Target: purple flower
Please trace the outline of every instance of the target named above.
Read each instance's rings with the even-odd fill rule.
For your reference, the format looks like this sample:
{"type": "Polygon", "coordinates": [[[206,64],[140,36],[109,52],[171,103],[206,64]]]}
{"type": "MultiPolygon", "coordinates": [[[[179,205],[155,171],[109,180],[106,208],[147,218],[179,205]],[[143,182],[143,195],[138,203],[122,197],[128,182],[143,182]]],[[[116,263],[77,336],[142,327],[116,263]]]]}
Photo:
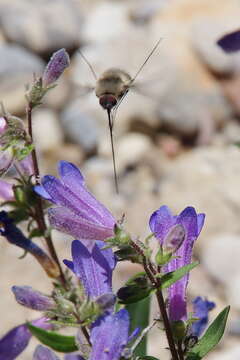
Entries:
{"type": "Polygon", "coordinates": [[[93,240],[104,240],[109,237],[113,236],[113,229],[116,221],[108,210],[94,198],[92,194],[86,188],[82,174],[76,166],[66,161],[60,161],[59,166],[59,172],[61,180],[49,175],[43,177],[42,182],[42,186],[36,186],[35,191],[44,198],[58,205],[57,207],[48,209],[50,225],[54,228],[58,230],[69,234],[81,240],[87,240],[86,244],[88,244],[90,248],[94,245],[93,240]]]}
{"type": "Polygon", "coordinates": [[[41,311],[46,311],[51,309],[55,307],[55,303],[51,297],[45,295],[29,286],[14,286],[13,285],[12,290],[18,303],[31,309],[41,311]]]}
{"type": "Polygon", "coordinates": [[[66,68],[70,65],[70,61],[69,56],[65,49],[63,48],[53,54],[51,58],[46,67],[42,77],[42,81],[43,87],[46,87],[51,85],[57,81],[57,80],[62,74],[66,68]]]}
{"type": "Polygon", "coordinates": [[[191,331],[191,335],[195,336],[200,337],[203,332],[205,329],[208,323],[209,319],[208,313],[215,307],[215,303],[207,300],[200,297],[196,297],[193,301],[193,317],[199,318],[198,319],[198,320],[192,324],[191,331]]]}
{"type": "Polygon", "coordinates": [[[59,360],[59,358],[55,355],[53,351],[46,347],[41,345],[38,345],[35,350],[33,356],[33,360],[59,360]]]}
{"type": "Polygon", "coordinates": [[[74,272],[81,282],[85,290],[86,295],[90,298],[94,299],[100,296],[108,293],[112,293],[112,272],[115,267],[116,263],[114,255],[111,249],[100,250],[106,244],[98,240],[91,251],[78,240],[74,240],[72,243],[72,255],[73,261],[63,260],[64,264],[66,265],[74,272]]]}
{"type": "MultiPolygon", "coordinates": [[[[185,231],[185,238],[181,246],[174,254],[177,258],[170,261],[164,268],[164,272],[169,272],[174,271],[190,263],[191,261],[193,245],[195,241],[200,233],[204,223],[205,215],[203,214],[197,214],[193,207],[187,207],[177,216],[172,215],[170,209],[166,206],[162,206],[152,214],[150,221],[150,226],[151,230],[159,241],[162,246],[164,246],[164,241],[168,238],[168,234],[171,232],[172,228],[178,224],[182,225],[185,231]]],[[[169,317],[171,321],[185,320],[187,315],[186,302],[186,288],[188,283],[189,273],[180,280],[175,283],[168,289],[169,295],[169,317]]]]}
{"type": "Polygon", "coordinates": [[[230,33],[224,36],[217,41],[217,43],[224,51],[228,53],[235,52],[240,50],[240,30],[236,30],[236,31],[230,33]]]}
{"type": "MultiPolygon", "coordinates": [[[[28,344],[32,336],[26,325],[22,324],[14,328],[8,332],[5,336],[0,339],[0,360],[14,360],[24,351],[28,344]]],[[[48,323],[46,318],[42,317],[42,318],[32,321],[32,325],[46,329],[52,329],[52,324],[48,323]]]]}
{"type": "Polygon", "coordinates": [[[99,318],[94,324],[91,331],[90,340],[92,344],[92,350],[90,355],[89,360],[116,360],[120,359],[122,353],[129,340],[129,324],[130,326],[129,315],[126,309],[122,309],[118,312],[113,314],[108,314],[99,318]]]}
{"type": "Polygon", "coordinates": [[[8,242],[17,246],[32,254],[40,264],[49,276],[55,278],[59,276],[59,270],[57,266],[49,256],[36,244],[29,239],[25,237],[21,230],[15,226],[12,220],[5,211],[0,211],[0,235],[4,236],[8,241],[8,242]]]}
{"type": "Polygon", "coordinates": [[[5,181],[0,179],[0,196],[3,200],[7,201],[11,201],[14,200],[14,195],[12,185],[5,181]]]}

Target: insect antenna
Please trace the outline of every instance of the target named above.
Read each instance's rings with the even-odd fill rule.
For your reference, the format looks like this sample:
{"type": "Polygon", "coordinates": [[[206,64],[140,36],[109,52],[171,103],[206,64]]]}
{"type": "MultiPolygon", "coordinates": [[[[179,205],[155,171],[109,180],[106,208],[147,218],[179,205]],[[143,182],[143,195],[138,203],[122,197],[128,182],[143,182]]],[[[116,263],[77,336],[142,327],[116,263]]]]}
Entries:
{"type": "Polygon", "coordinates": [[[132,85],[133,83],[136,79],[139,74],[142,70],[153,54],[159,45],[160,43],[163,39],[164,38],[160,38],[157,42],[156,44],[151,51],[143,63],[140,67],[138,71],[137,71],[135,75],[131,80],[129,85],[132,85]]]}
{"type": "Polygon", "coordinates": [[[116,165],[115,154],[113,138],[113,120],[112,116],[111,109],[107,109],[108,117],[109,128],[111,141],[112,157],[113,163],[114,175],[114,179],[115,183],[116,193],[119,194],[118,180],[117,175],[116,165]]]}
{"type": "Polygon", "coordinates": [[[95,80],[97,81],[98,78],[94,69],[83,53],[82,53],[80,49],[78,49],[78,51],[81,56],[85,62],[88,66],[95,80]]]}

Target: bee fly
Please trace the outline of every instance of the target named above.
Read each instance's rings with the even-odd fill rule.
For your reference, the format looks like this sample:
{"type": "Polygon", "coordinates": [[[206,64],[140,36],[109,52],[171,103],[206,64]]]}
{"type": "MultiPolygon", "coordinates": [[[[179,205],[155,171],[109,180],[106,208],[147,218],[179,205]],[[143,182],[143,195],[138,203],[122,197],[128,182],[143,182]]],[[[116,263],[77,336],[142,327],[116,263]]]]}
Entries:
{"type": "Polygon", "coordinates": [[[110,134],[113,164],[114,176],[116,192],[119,193],[118,181],[117,174],[115,156],[113,136],[113,129],[114,121],[117,109],[128,92],[133,86],[136,79],[139,74],[157,48],[162,39],[160,38],[143,63],[133,78],[126,72],[120,69],[112,68],[103,72],[101,76],[97,77],[96,73],[91,65],[84,55],[83,55],[79,49],[79,52],[83,59],[89,67],[94,77],[96,82],[95,89],[95,94],[99,99],[99,103],[103,109],[107,111],[108,117],[108,122],[110,134]]]}

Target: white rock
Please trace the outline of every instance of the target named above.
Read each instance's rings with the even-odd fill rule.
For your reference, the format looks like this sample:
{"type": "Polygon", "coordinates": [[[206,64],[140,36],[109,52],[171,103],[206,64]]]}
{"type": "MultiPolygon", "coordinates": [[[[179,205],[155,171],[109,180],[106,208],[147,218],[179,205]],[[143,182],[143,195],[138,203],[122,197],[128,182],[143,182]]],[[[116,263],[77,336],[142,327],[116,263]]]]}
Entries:
{"type": "Polygon", "coordinates": [[[58,117],[54,111],[47,109],[40,109],[34,112],[33,118],[33,122],[34,140],[35,138],[37,148],[41,151],[48,151],[53,150],[62,144],[63,140],[63,132],[59,123],[58,117]]]}

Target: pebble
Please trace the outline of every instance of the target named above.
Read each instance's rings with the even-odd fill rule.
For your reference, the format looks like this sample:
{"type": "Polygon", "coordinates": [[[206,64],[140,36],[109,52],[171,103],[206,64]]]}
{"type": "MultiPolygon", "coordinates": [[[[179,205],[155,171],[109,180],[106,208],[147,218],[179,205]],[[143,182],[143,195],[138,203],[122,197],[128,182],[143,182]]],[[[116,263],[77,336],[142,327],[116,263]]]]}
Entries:
{"type": "Polygon", "coordinates": [[[87,112],[84,111],[77,100],[68,105],[65,109],[61,114],[60,118],[64,133],[69,141],[76,144],[79,144],[85,152],[90,152],[95,150],[97,146],[100,131],[100,127],[96,119],[87,112]]]}
{"type": "Polygon", "coordinates": [[[5,44],[0,46],[0,98],[7,110],[12,113],[18,114],[24,112],[26,104],[25,93],[25,88],[26,84],[33,84],[33,74],[40,76],[44,68],[44,62],[37,56],[20,46],[11,44],[5,44]]]}
{"type": "Polygon", "coordinates": [[[34,112],[33,123],[34,138],[36,142],[36,147],[42,151],[45,152],[49,151],[54,150],[58,147],[63,143],[63,132],[60,125],[57,115],[55,112],[49,109],[44,109],[42,108],[34,112]]]}
{"type": "Polygon", "coordinates": [[[3,0],[0,4],[0,18],[2,30],[4,34],[10,42],[15,42],[35,52],[44,54],[52,52],[63,47],[67,49],[77,48],[80,44],[81,30],[83,22],[83,18],[79,1],[73,0],[53,0],[50,2],[43,0],[41,2],[25,0],[20,1],[16,0],[7,1],[3,0]]]}

